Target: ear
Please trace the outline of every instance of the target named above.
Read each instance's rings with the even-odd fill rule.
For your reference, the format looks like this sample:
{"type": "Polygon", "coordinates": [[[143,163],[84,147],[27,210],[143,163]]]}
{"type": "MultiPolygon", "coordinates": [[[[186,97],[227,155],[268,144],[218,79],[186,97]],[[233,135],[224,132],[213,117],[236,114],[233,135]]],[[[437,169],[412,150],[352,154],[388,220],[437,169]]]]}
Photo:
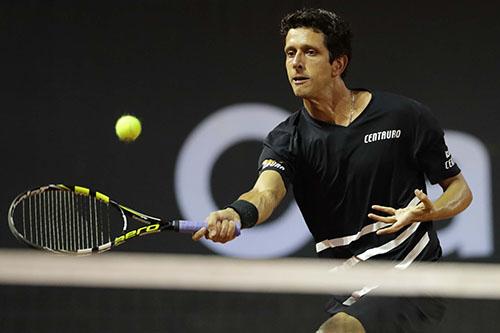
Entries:
{"type": "Polygon", "coordinates": [[[342,55],[333,60],[333,61],[331,65],[332,71],[332,77],[336,77],[341,75],[344,71],[346,68],[349,61],[348,57],[346,55],[342,55]]]}

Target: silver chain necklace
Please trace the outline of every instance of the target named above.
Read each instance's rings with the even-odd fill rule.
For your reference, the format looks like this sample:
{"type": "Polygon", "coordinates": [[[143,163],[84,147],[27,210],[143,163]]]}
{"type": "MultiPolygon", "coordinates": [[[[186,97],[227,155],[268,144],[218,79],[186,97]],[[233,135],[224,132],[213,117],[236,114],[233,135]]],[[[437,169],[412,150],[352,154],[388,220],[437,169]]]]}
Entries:
{"type": "MultiPolygon", "coordinates": [[[[349,121],[347,125],[348,127],[352,122],[354,114],[354,110],[355,98],[353,93],[352,90],[349,90],[351,98],[350,109],[349,117],[349,121]]],[[[348,118],[345,115],[341,114],[344,118],[348,118]]],[[[330,111],[332,112],[336,114],[336,112],[334,111],[330,111]]]]}
{"type": "Polygon", "coordinates": [[[348,125],[350,125],[352,122],[354,111],[354,95],[351,89],[350,92],[351,97],[350,114],[349,121],[348,125]]]}

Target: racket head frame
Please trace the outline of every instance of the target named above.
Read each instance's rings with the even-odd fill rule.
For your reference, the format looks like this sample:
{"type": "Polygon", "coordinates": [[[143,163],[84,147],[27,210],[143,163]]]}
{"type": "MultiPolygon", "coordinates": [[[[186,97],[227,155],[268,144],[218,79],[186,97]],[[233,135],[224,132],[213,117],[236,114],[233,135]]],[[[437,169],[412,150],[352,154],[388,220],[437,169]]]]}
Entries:
{"type": "Polygon", "coordinates": [[[125,206],[119,204],[104,194],[81,186],[69,186],[62,184],[51,184],[30,190],[18,195],[12,202],[9,208],[8,215],[8,223],[10,231],[19,241],[27,246],[35,249],[64,254],[81,255],[85,255],[99,253],[107,251],[114,247],[122,244],[127,240],[136,236],[141,236],[158,232],[166,229],[173,230],[177,229],[175,221],[170,221],[166,222],[159,218],[144,214],[125,206]],[[67,192],[71,195],[80,195],[92,197],[117,210],[121,217],[123,225],[120,232],[112,236],[109,241],[94,247],[80,248],[75,250],[57,249],[49,246],[45,246],[29,240],[18,230],[14,217],[14,213],[19,204],[32,197],[36,197],[47,191],[58,191],[67,192]],[[128,220],[128,216],[140,222],[146,226],[131,230],[127,230],[129,225],[128,220]]]}

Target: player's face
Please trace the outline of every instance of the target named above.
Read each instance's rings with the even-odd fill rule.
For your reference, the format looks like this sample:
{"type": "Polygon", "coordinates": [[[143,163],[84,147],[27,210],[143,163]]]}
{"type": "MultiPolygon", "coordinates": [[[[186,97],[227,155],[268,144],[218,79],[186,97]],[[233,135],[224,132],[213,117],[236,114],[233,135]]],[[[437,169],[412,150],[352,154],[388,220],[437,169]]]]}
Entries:
{"type": "Polygon", "coordinates": [[[319,97],[329,89],[332,89],[334,77],[332,70],[332,65],[329,61],[329,53],[324,41],[324,34],[313,30],[309,28],[297,28],[288,30],[285,41],[286,68],[289,81],[296,96],[303,98],[312,98],[319,97]]]}

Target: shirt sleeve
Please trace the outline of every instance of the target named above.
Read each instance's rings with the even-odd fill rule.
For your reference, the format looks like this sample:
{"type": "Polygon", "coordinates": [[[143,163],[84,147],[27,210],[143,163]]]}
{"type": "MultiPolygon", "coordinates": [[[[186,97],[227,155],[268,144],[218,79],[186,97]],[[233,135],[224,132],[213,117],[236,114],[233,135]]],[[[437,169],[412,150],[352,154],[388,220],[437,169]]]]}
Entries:
{"type": "Polygon", "coordinates": [[[416,125],[414,155],[420,167],[424,172],[431,183],[435,184],[447,178],[455,176],[460,173],[460,169],[454,161],[452,156],[445,142],[444,133],[437,119],[428,108],[422,106],[418,115],[416,125]]]}
{"type": "Polygon", "coordinates": [[[296,133],[295,126],[291,125],[286,122],[283,122],[270,132],[265,139],[263,143],[263,148],[259,160],[259,174],[266,170],[273,170],[278,172],[281,176],[286,187],[291,183],[292,183],[295,175],[295,162],[296,160],[294,151],[296,144],[296,133]]]}

